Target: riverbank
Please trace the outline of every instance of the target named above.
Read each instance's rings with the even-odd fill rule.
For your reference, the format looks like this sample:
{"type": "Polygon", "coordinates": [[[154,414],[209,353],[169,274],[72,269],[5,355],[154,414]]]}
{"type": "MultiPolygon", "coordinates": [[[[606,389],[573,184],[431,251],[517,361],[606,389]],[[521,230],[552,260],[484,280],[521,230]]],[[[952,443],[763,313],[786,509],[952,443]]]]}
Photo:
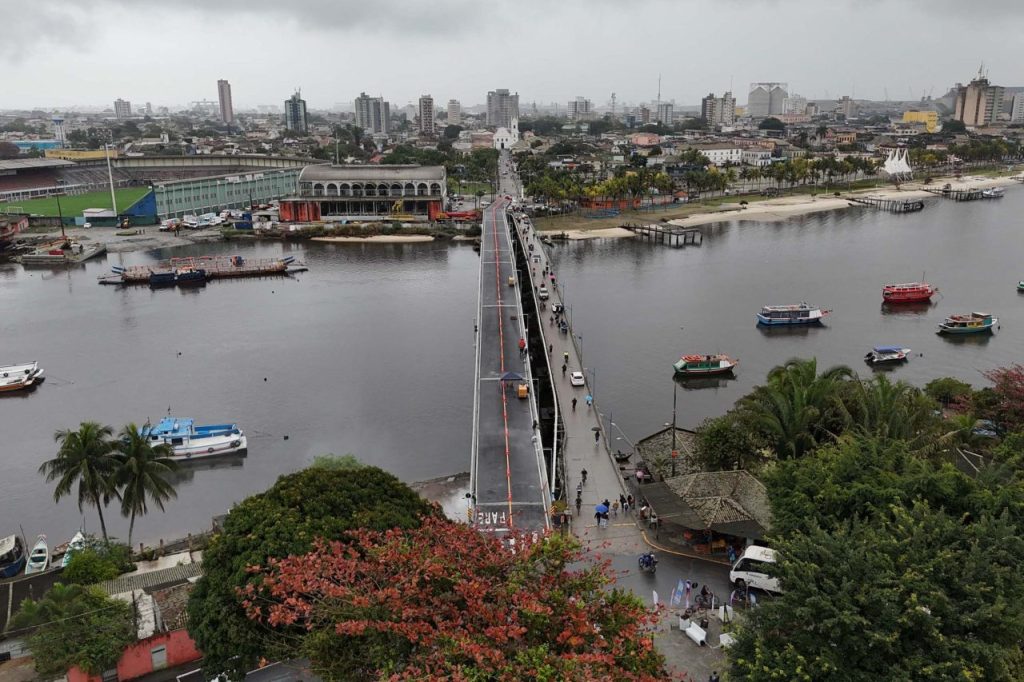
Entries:
{"type": "MultiPolygon", "coordinates": [[[[87,229],[79,227],[66,227],[64,232],[66,236],[85,243],[94,242],[104,242],[109,253],[121,253],[184,246],[199,243],[221,241],[223,237],[219,229],[214,229],[191,231],[182,231],[177,235],[172,231],[160,231],[156,225],[136,228],[129,234],[117,234],[123,230],[115,227],[96,227],[87,229]]],[[[33,230],[19,236],[17,243],[29,247],[35,244],[60,239],[62,234],[59,228],[43,230],[33,230]]]]}
{"type": "Polygon", "coordinates": [[[889,199],[922,199],[935,197],[925,189],[937,190],[948,184],[955,190],[984,189],[994,187],[1004,187],[1020,184],[1012,177],[965,176],[959,180],[951,177],[937,178],[927,185],[922,182],[905,183],[898,189],[891,186],[842,192],[837,196],[823,191],[815,195],[803,193],[786,196],[769,198],[751,195],[725,197],[716,205],[692,204],[655,211],[634,211],[610,218],[588,219],[580,217],[574,220],[567,216],[552,218],[536,218],[535,223],[539,232],[564,232],[569,240],[634,237],[633,233],[618,226],[630,222],[662,222],[681,227],[692,227],[729,220],[747,220],[759,222],[773,222],[786,220],[796,216],[850,208],[849,198],[875,197],[889,199]]]}

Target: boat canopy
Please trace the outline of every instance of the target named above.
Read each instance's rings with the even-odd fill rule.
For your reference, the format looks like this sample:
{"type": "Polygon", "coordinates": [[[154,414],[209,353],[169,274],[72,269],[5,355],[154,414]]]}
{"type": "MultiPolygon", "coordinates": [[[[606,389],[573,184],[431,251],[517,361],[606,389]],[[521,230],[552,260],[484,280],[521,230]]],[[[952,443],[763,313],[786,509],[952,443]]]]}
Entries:
{"type": "Polygon", "coordinates": [[[10,552],[16,547],[17,535],[12,535],[5,538],[0,539],[0,557],[2,557],[10,552]]]}
{"type": "Polygon", "coordinates": [[[168,437],[178,435],[190,435],[193,431],[194,419],[186,418],[180,418],[164,417],[159,423],[154,426],[145,427],[143,430],[143,435],[152,436],[168,437]]]}
{"type": "Polygon", "coordinates": [[[879,353],[897,353],[903,351],[903,347],[899,346],[877,346],[873,348],[874,352],[879,353]]]}

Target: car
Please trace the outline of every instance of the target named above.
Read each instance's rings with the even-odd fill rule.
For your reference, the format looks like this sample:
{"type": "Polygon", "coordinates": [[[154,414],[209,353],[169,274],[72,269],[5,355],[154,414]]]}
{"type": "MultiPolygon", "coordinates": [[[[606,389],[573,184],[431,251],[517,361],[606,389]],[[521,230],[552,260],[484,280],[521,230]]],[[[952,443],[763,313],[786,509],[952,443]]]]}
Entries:
{"type": "Polygon", "coordinates": [[[549,295],[549,291],[545,285],[541,285],[538,289],[537,293],[538,297],[542,300],[548,299],[549,295]]]}
{"type": "Polygon", "coordinates": [[[570,375],[570,385],[577,387],[581,387],[585,385],[585,379],[584,374],[580,371],[573,371],[570,375]]]}

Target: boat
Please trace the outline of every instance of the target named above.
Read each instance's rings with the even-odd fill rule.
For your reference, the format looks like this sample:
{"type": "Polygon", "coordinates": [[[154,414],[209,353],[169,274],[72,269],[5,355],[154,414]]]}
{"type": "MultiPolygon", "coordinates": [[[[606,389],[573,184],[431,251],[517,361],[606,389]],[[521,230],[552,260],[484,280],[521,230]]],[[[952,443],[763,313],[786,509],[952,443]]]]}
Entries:
{"type": "Polygon", "coordinates": [[[26,563],[26,555],[24,545],[20,536],[12,535],[4,538],[0,538],[0,579],[14,577],[21,573],[26,563]]]}
{"type": "Polygon", "coordinates": [[[786,325],[801,325],[821,323],[824,317],[830,314],[830,310],[822,310],[816,306],[811,306],[803,302],[799,304],[764,306],[757,316],[758,324],[769,326],[786,325]]]}
{"type": "Polygon", "coordinates": [[[63,554],[61,562],[61,566],[66,568],[69,564],[73,555],[78,552],[82,551],[86,545],[86,540],[83,533],[79,530],[63,547],[63,554]]]}
{"type": "Polygon", "coordinates": [[[996,199],[1004,197],[1005,192],[1004,188],[998,187],[994,187],[987,189],[983,190],[981,194],[982,198],[989,199],[996,199]]]}
{"type": "Polygon", "coordinates": [[[1018,282],[1017,288],[1018,292],[1024,292],[1024,280],[1022,280],[1018,282]]]}
{"type": "Polygon", "coordinates": [[[889,284],[885,285],[882,290],[883,302],[891,304],[928,302],[938,289],[925,282],[910,282],[912,283],[889,284]]]}
{"type": "Polygon", "coordinates": [[[44,572],[49,567],[49,551],[46,536],[40,534],[28,558],[25,570],[25,575],[44,572]]]}
{"type": "Polygon", "coordinates": [[[235,424],[195,425],[194,420],[190,418],[165,417],[156,425],[147,424],[140,429],[140,433],[154,444],[162,443],[170,446],[173,458],[192,459],[237,453],[247,449],[247,440],[244,434],[235,424]]]}
{"type": "Polygon", "coordinates": [[[966,334],[990,332],[998,323],[998,319],[990,314],[981,312],[973,312],[968,314],[950,316],[938,325],[937,332],[948,334],[966,334]]]}
{"type": "Polygon", "coordinates": [[[16,259],[25,266],[60,266],[78,264],[102,254],[106,252],[106,245],[102,243],[83,244],[73,239],[61,239],[38,247],[32,251],[21,256],[16,259]]]}
{"type": "Polygon", "coordinates": [[[0,251],[4,250],[8,246],[12,243],[17,235],[28,228],[28,215],[9,215],[0,215],[0,251]]]}
{"type": "Polygon", "coordinates": [[[28,363],[6,366],[0,366],[0,392],[6,392],[26,389],[38,383],[42,383],[44,370],[38,367],[36,360],[28,363]]]}
{"type": "Polygon", "coordinates": [[[877,346],[865,355],[865,361],[872,365],[891,364],[901,363],[908,360],[911,349],[898,346],[877,346]]]}
{"type": "Polygon", "coordinates": [[[685,377],[696,376],[707,376],[731,373],[738,364],[738,360],[735,360],[724,354],[714,355],[683,355],[673,366],[677,374],[685,377]]]}
{"type": "Polygon", "coordinates": [[[178,286],[201,286],[205,285],[207,280],[206,271],[203,269],[190,266],[184,266],[165,271],[150,271],[149,282],[150,287],[155,288],[178,286]]]}

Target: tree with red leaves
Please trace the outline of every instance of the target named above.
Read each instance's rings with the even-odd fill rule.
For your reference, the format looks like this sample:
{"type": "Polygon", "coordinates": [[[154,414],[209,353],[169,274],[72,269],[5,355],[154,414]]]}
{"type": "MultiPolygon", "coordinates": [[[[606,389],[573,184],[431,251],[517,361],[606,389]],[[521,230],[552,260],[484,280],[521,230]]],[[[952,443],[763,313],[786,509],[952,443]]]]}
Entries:
{"type": "Polygon", "coordinates": [[[993,390],[996,400],[997,421],[1009,431],[1014,431],[1024,427],[1024,367],[1019,363],[1008,367],[1004,367],[984,372],[984,376],[994,383],[993,390]]]}
{"type": "Polygon", "coordinates": [[[349,542],[320,542],[313,552],[249,568],[258,577],[242,593],[249,616],[276,632],[282,655],[306,656],[325,680],[639,680],[665,680],[664,659],[653,647],[652,628],[658,617],[636,597],[613,586],[609,564],[585,561],[574,539],[554,535],[533,543],[519,535],[514,554],[497,539],[464,525],[439,518],[425,518],[420,528],[350,532],[349,542]]]}

